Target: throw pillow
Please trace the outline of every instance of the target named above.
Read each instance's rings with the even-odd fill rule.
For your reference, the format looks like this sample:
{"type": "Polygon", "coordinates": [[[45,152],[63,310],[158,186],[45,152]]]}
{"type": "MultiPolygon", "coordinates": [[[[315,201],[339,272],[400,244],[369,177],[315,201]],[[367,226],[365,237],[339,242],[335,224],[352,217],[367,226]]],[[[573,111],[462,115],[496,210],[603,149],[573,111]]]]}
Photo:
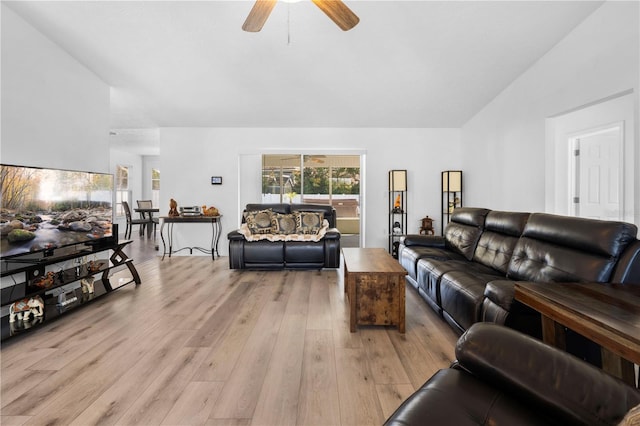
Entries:
{"type": "Polygon", "coordinates": [[[277,234],[287,235],[296,233],[296,220],[294,214],[286,214],[274,213],[271,218],[271,225],[272,233],[277,234]]]}
{"type": "Polygon", "coordinates": [[[322,212],[305,212],[299,211],[295,213],[296,219],[296,223],[297,233],[306,235],[311,234],[317,234],[323,225],[324,215],[322,212]]]}
{"type": "Polygon", "coordinates": [[[252,234],[268,234],[272,233],[272,228],[271,217],[273,213],[271,209],[256,211],[245,212],[245,221],[249,229],[252,234]]]}
{"type": "Polygon", "coordinates": [[[636,426],[640,425],[640,404],[639,404],[628,412],[618,426],[636,426]]]}

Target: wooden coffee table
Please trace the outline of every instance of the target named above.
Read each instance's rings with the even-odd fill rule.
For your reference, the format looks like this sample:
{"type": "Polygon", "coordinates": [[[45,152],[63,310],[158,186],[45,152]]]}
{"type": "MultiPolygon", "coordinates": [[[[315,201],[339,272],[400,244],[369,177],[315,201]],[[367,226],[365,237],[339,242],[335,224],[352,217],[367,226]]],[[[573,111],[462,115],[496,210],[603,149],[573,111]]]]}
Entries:
{"type": "Polygon", "coordinates": [[[400,333],[405,333],[405,279],[406,271],[384,248],[342,248],[345,275],[344,281],[350,304],[350,331],[355,333],[357,325],[396,325],[400,333]]]}

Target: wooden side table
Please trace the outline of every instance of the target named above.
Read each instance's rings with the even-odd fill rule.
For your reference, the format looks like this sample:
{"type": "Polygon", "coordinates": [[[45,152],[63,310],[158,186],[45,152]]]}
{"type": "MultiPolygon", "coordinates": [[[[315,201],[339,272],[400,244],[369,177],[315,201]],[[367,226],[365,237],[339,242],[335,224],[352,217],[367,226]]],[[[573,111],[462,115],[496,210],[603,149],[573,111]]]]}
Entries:
{"type": "Polygon", "coordinates": [[[566,349],[565,332],[564,327],[569,328],[593,341],[601,346],[603,365],[603,369],[614,376],[618,377],[630,384],[637,386],[633,364],[640,364],[640,290],[635,284],[585,283],[554,283],[547,285],[530,282],[515,282],[515,299],[527,305],[541,313],[543,337],[544,342],[562,349],[566,349]]]}
{"type": "Polygon", "coordinates": [[[400,333],[405,333],[405,282],[406,270],[383,248],[343,248],[345,291],[348,295],[350,306],[350,331],[355,333],[357,325],[396,325],[400,333]]]}

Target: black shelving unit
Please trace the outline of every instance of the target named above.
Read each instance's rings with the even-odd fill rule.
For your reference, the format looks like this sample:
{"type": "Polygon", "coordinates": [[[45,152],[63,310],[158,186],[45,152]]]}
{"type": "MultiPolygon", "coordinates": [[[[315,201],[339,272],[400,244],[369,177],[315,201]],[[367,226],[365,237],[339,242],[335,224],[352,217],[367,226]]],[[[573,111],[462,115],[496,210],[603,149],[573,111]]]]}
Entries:
{"type": "Polygon", "coordinates": [[[388,230],[389,246],[388,250],[394,258],[398,258],[398,248],[401,237],[407,234],[407,170],[389,170],[389,226],[388,230]]]}
{"type": "Polygon", "coordinates": [[[448,170],[441,172],[441,184],[442,188],[441,203],[441,234],[443,234],[446,226],[449,222],[454,209],[462,206],[462,191],[463,187],[462,170],[448,170]]]}
{"type": "Polygon", "coordinates": [[[133,241],[127,240],[119,242],[79,248],[75,247],[61,249],[62,254],[46,257],[36,257],[27,255],[23,257],[3,259],[0,264],[1,269],[0,277],[24,276],[23,280],[19,280],[13,285],[2,288],[0,297],[2,301],[0,324],[2,340],[35,328],[39,324],[45,323],[74,308],[131,283],[140,284],[141,280],[132,260],[124,253],[123,248],[133,241]],[[9,308],[13,303],[32,298],[39,298],[44,305],[44,315],[23,320],[17,319],[10,323],[9,308]],[[108,259],[91,260],[85,263],[75,262],[72,267],[55,271],[46,266],[59,264],[67,261],[92,256],[107,251],[113,251],[108,259]],[[130,280],[119,284],[117,288],[113,287],[108,277],[113,268],[127,267],[132,276],[130,280]],[[89,277],[93,280],[93,292],[83,292],[81,282],[89,277]]]}

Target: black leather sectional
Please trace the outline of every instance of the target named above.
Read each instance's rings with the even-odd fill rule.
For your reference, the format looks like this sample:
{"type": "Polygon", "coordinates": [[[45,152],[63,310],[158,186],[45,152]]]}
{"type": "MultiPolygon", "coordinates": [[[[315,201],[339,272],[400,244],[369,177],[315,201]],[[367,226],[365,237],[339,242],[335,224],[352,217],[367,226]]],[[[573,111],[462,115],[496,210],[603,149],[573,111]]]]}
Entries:
{"type": "Polygon", "coordinates": [[[537,340],[503,326],[486,323],[476,323],[460,338],[456,346],[456,360],[450,368],[439,370],[389,417],[384,426],[453,425],[457,426],[512,425],[566,426],[571,425],[618,425],[628,411],[640,403],[640,393],[634,388],[565,352],[544,344],[537,340]]]}
{"type": "Polygon", "coordinates": [[[458,332],[462,333],[475,323],[483,321],[503,324],[535,336],[540,336],[540,320],[538,314],[514,300],[514,281],[532,281],[547,285],[557,282],[612,282],[640,286],[640,242],[637,238],[637,227],[630,223],[597,220],[540,213],[507,212],[478,208],[457,208],[442,236],[417,235],[404,237],[399,248],[399,261],[408,272],[406,280],[417,289],[422,298],[458,332]]]}
{"type": "Polygon", "coordinates": [[[340,268],[340,239],[341,235],[336,227],[336,211],[331,205],[300,204],[284,204],[248,204],[243,212],[242,223],[245,223],[245,212],[258,211],[268,209],[280,214],[288,214],[296,212],[320,212],[329,223],[329,228],[320,241],[247,241],[242,233],[237,230],[228,233],[229,247],[229,264],[231,269],[260,269],[264,270],[283,269],[307,269],[340,268]]]}

